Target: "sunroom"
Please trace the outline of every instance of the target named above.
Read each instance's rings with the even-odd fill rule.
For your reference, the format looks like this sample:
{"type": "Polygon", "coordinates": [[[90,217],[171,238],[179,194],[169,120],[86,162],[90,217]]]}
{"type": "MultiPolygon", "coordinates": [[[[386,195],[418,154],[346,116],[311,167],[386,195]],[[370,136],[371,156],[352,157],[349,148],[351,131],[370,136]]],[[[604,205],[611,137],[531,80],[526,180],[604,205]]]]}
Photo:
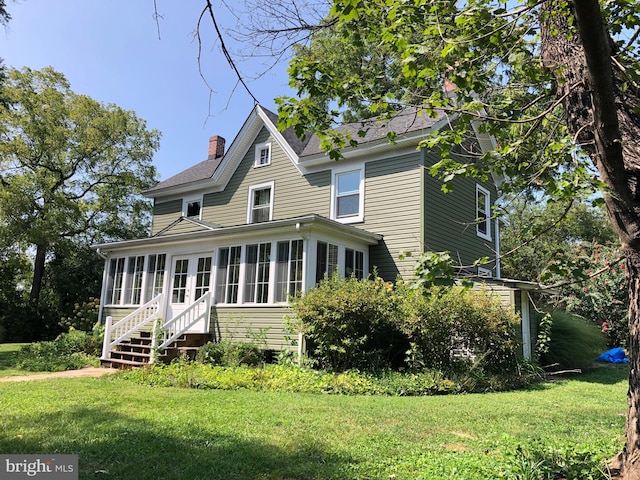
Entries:
{"type": "Polygon", "coordinates": [[[126,342],[142,331],[157,329],[154,348],[164,348],[183,334],[202,334],[211,339],[225,338],[239,340],[260,336],[265,348],[279,350],[292,347],[283,319],[288,313],[288,298],[314,286],[326,275],[336,271],[343,276],[365,277],[369,271],[369,247],[378,243],[382,237],[317,215],[308,216],[251,224],[225,227],[183,217],[153,237],[93,245],[105,260],[100,312],[100,321],[106,325],[103,359],[122,342],[126,342]]]}

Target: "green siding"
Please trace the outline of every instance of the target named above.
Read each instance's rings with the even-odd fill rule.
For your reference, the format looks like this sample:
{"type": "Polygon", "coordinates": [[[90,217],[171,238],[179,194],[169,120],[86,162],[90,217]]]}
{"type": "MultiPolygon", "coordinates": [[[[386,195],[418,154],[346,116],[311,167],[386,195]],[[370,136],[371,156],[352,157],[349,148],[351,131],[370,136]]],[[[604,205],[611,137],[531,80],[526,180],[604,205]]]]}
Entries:
{"type": "Polygon", "coordinates": [[[121,320],[126,316],[133,312],[139,307],[134,306],[132,307],[105,307],[103,311],[102,323],[106,323],[106,317],[111,315],[112,319],[112,324],[114,324],[121,320]]]}
{"type": "Polygon", "coordinates": [[[156,201],[154,204],[153,213],[153,222],[151,236],[156,234],[181,217],[182,211],[182,199],[178,199],[166,202],[160,202],[156,201]]]}
{"type": "Polygon", "coordinates": [[[286,337],[292,335],[285,331],[285,324],[284,317],[292,312],[285,306],[243,307],[213,307],[211,313],[210,331],[218,341],[222,339],[236,341],[253,341],[264,342],[262,346],[268,349],[279,350],[295,348],[286,337]]]}
{"type": "Polygon", "coordinates": [[[411,277],[414,263],[411,257],[402,262],[398,259],[401,250],[417,252],[421,250],[420,223],[421,184],[420,180],[421,158],[419,151],[392,158],[367,163],[365,169],[365,220],[363,224],[357,225],[368,231],[384,235],[384,239],[376,246],[370,247],[370,267],[377,267],[379,275],[389,281],[394,281],[399,274],[406,278],[411,277]]]}
{"type": "Polygon", "coordinates": [[[314,213],[328,217],[330,202],[330,172],[326,171],[306,176],[302,176],[274,139],[270,137],[267,129],[263,128],[232,176],[225,191],[204,195],[202,220],[226,226],[245,224],[247,220],[248,197],[249,187],[254,185],[274,181],[273,219],[284,219],[314,213]],[[271,141],[271,164],[254,168],[255,144],[271,141]]]}
{"type": "MultiPolygon", "coordinates": [[[[495,186],[490,182],[479,182],[471,178],[458,178],[451,182],[454,191],[446,194],[441,190],[442,182],[425,172],[424,177],[424,250],[429,251],[449,251],[454,259],[458,260],[464,265],[470,265],[479,258],[486,256],[495,258],[495,222],[491,221],[491,241],[479,237],[476,233],[476,184],[479,184],[491,192],[491,202],[495,202],[497,196],[495,186]]],[[[439,158],[433,153],[425,153],[425,164],[427,168],[437,162],[439,158]]],[[[486,267],[493,268],[493,264],[486,267]]]]}

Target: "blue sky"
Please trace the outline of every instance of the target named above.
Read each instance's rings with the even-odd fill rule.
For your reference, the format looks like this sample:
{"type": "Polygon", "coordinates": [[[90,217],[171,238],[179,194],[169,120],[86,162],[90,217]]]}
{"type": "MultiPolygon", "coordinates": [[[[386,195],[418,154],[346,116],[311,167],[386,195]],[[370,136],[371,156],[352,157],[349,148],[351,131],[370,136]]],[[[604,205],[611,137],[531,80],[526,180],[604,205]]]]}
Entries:
{"type": "MultiPolygon", "coordinates": [[[[198,71],[198,44],[192,38],[204,1],[156,0],[160,21],[160,40],[154,14],[154,0],[18,0],[7,4],[7,8],[12,18],[7,28],[0,32],[0,56],[9,67],[40,69],[48,65],[65,74],[75,92],[87,95],[104,103],[112,103],[129,110],[146,120],[148,127],[162,131],[161,145],[153,160],[162,180],[206,158],[210,135],[222,135],[230,144],[253,106],[253,101],[240,86],[235,89],[236,77],[222,56],[210,19],[205,22],[202,61],[203,71],[208,82],[215,91],[211,96],[198,71]]],[[[282,64],[248,85],[264,107],[275,110],[274,97],[292,93],[287,86],[286,65],[282,64]]],[[[233,28],[237,20],[218,2],[212,2],[222,27],[233,28]]],[[[263,70],[261,63],[255,60],[238,64],[244,74],[250,77],[263,70]]]]}

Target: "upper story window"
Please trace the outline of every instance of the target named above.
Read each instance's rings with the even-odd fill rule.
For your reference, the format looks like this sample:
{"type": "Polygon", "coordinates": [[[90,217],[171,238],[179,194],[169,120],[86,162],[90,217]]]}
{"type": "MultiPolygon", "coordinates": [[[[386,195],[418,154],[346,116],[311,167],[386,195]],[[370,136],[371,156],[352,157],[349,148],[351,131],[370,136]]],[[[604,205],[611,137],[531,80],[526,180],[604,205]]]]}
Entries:
{"type": "Polygon", "coordinates": [[[267,142],[266,143],[262,143],[255,146],[255,157],[254,166],[257,167],[268,165],[271,163],[271,143],[267,142]]]}
{"type": "Polygon", "coordinates": [[[258,223],[272,220],[273,212],[273,196],[274,182],[270,182],[264,184],[256,185],[249,188],[248,208],[247,223],[258,223]]]}
{"type": "Polygon", "coordinates": [[[332,192],[333,192],[332,205],[332,219],[345,223],[363,221],[364,216],[363,212],[364,208],[364,186],[363,169],[358,169],[342,172],[336,172],[333,177],[332,192]]]}
{"type": "Polygon", "coordinates": [[[202,203],[202,197],[198,198],[189,198],[183,200],[183,208],[182,215],[186,217],[199,219],[201,215],[202,203]]]}
{"type": "Polygon", "coordinates": [[[480,185],[476,185],[476,232],[479,237],[489,240],[491,240],[491,205],[490,192],[480,185]]]}

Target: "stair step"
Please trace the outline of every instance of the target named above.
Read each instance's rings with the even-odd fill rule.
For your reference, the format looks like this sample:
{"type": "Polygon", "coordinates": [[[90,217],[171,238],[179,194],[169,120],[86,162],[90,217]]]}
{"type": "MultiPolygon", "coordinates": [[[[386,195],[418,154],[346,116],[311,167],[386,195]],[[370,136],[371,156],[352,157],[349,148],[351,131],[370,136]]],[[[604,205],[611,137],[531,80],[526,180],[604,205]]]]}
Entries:
{"type": "Polygon", "coordinates": [[[109,355],[109,358],[119,360],[128,360],[135,361],[141,363],[147,363],[151,357],[150,353],[127,352],[117,351],[112,350],[109,355]]]}
{"type": "Polygon", "coordinates": [[[100,359],[101,366],[106,366],[106,367],[123,369],[127,368],[140,367],[147,365],[144,363],[129,360],[109,358],[110,359],[100,359]]]}

